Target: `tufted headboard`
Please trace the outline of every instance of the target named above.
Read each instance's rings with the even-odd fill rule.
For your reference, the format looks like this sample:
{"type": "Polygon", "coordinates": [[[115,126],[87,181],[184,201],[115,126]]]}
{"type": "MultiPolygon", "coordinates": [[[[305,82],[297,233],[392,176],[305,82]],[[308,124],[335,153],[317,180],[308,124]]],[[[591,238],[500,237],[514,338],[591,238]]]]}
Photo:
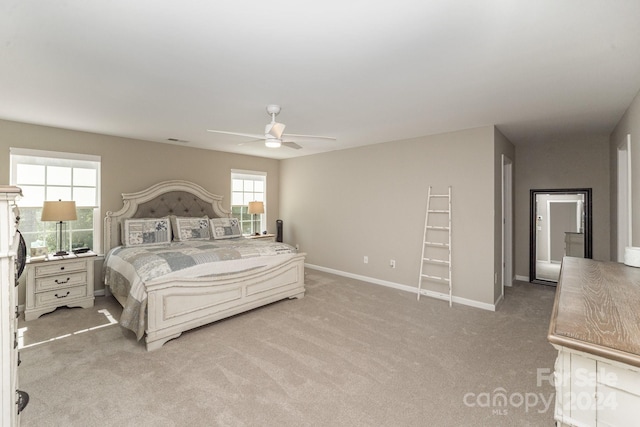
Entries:
{"type": "Polygon", "coordinates": [[[231,212],[221,205],[223,197],[210,193],[200,186],[191,182],[178,180],[172,180],[159,183],[139,192],[122,194],[123,206],[118,212],[107,212],[104,222],[104,251],[105,255],[111,248],[121,245],[121,236],[120,232],[122,224],[126,218],[159,218],[171,215],[197,217],[206,215],[210,218],[217,218],[230,217],[231,212]]]}
{"type": "Polygon", "coordinates": [[[214,212],[211,203],[206,202],[199,197],[186,191],[171,191],[146,202],[138,204],[137,210],[132,217],[139,218],[155,218],[170,215],[184,216],[193,217],[206,215],[210,217],[217,217],[214,212]]]}

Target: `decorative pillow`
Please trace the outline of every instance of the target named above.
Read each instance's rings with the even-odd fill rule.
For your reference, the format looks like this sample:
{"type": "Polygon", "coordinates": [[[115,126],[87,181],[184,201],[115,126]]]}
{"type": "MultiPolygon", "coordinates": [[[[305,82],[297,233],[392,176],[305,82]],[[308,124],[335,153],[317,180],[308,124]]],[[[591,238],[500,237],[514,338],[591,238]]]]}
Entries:
{"type": "Polygon", "coordinates": [[[170,221],[168,217],[162,218],[139,218],[125,219],[123,230],[122,242],[124,246],[154,245],[171,243],[171,228],[170,221]]]}
{"type": "Polygon", "coordinates": [[[199,217],[182,217],[170,216],[173,234],[173,239],[176,241],[201,240],[209,240],[210,238],[209,218],[207,216],[199,217]]]}
{"type": "Polygon", "coordinates": [[[240,226],[239,220],[236,218],[213,218],[210,220],[212,233],[214,239],[225,239],[238,237],[242,237],[242,232],[240,226]]]}

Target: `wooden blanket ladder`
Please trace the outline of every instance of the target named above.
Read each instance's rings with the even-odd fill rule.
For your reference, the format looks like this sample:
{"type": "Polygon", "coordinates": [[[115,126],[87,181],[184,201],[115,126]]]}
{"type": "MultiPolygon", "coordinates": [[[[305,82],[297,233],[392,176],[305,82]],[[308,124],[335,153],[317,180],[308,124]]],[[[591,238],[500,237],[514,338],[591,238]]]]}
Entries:
{"type": "Polygon", "coordinates": [[[422,247],[421,264],[417,297],[419,301],[421,294],[441,299],[448,300],[450,307],[452,304],[451,256],[452,252],[451,225],[452,206],[451,201],[452,191],[449,185],[447,194],[433,194],[431,185],[428,190],[423,243],[422,247]],[[448,295],[443,291],[448,285],[448,295]],[[429,289],[422,289],[429,283],[429,289]]]}

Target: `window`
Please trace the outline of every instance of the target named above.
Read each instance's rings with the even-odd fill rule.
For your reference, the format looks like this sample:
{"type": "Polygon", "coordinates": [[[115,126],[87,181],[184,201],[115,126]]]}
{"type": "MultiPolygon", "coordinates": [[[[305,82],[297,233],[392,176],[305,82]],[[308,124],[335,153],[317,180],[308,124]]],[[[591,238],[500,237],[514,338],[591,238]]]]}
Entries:
{"type": "Polygon", "coordinates": [[[22,188],[23,196],[17,203],[20,209],[20,222],[19,227],[28,248],[46,246],[48,253],[55,252],[57,239],[55,222],[40,222],[43,201],[62,200],[76,201],[77,220],[67,222],[65,241],[71,242],[71,249],[85,246],[100,253],[100,236],[99,229],[101,224],[99,204],[100,198],[100,157],[96,156],[67,153],[11,148],[10,152],[11,174],[11,184],[22,188]]]}
{"type": "Polygon", "coordinates": [[[246,235],[266,230],[266,214],[258,215],[248,215],[248,206],[250,201],[263,201],[266,213],[266,173],[249,171],[232,170],[231,177],[232,184],[231,193],[231,204],[232,216],[239,219],[241,226],[242,232],[246,235]]]}

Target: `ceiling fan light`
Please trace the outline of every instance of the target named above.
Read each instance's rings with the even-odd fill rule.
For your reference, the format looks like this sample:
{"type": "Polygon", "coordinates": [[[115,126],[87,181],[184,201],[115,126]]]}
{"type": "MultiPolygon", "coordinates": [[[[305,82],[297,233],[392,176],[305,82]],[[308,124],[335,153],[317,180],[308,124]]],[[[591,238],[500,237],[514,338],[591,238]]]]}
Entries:
{"type": "Polygon", "coordinates": [[[269,148],[280,148],[281,146],[281,141],[277,139],[269,139],[265,140],[265,146],[269,148]]]}

